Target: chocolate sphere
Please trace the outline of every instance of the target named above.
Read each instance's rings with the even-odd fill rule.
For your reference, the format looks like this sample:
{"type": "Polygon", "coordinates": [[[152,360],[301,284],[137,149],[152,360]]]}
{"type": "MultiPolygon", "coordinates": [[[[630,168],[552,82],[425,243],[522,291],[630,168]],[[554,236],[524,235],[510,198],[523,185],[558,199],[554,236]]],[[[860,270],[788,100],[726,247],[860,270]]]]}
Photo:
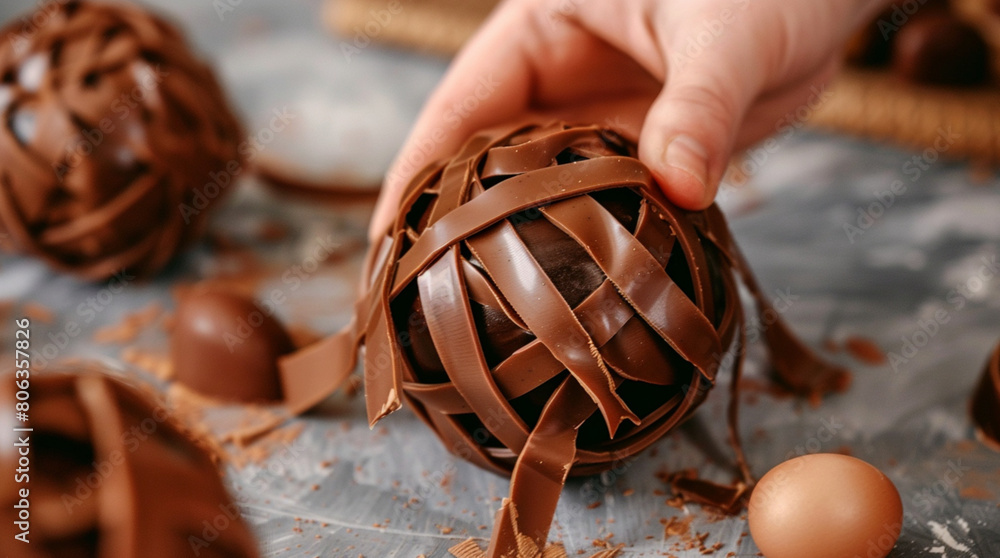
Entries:
{"type": "Polygon", "coordinates": [[[891,12],[885,10],[874,20],[863,26],[852,34],[845,47],[845,61],[857,66],[870,67],[880,67],[888,64],[891,58],[891,41],[894,36],[894,27],[890,28],[884,27],[891,16],[891,12]]]}
{"type": "MultiPolygon", "coordinates": [[[[844,387],[845,372],[824,364],[790,335],[753,282],[716,206],[700,213],[681,210],[665,199],[647,167],[637,159],[635,145],[606,128],[560,124],[528,125],[477,134],[451,160],[428,167],[407,186],[399,213],[385,241],[372,252],[372,287],[365,331],[365,380],[369,419],[375,422],[405,402],[436,432],[450,451],[483,467],[513,476],[511,495],[498,517],[490,557],[514,551],[526,535],[541,549],[566,475],[591,474],[618,466],[685,420],[708,395],[729,347],[742,342],[743,315],[734,275],[738,270],[770,317],[765,332],[780,379],[801,393],[815,393],[844,387]]],[[[736,447],[745,487],[752,479],[736,447]]],[[[728,417],[735,433],[735,410],[728,417]]]]}
{"type": "Polygon", "coordinates": [[[12,427],[34,428],[14,435],[30,437],[29,482],[14,476],[20,454],[13,443],[0,444],[0,465],[12,473],[0,476],[0,516],[4,555],[13,558],[170,558],[196,555],[239,558],[258,557],[255,541],[222,484],[210,456],[183,433],[164,408],[95,367],[79,366],[30,377],[30,421],[11,424],[18,400],[13,374],[0,375],[0,425],[9,433],[12,427]],[[28,489],[29,544],[14,541],[21,489],[28,489]],[[206,536],[206,525],[220,525],[224,520],[226,527],[206,536]]]}
{"type": "Polygon", "coordinates": [[[99,280],[124,269],[140,277],[155,273],[201,232],[209,208],[228,190],[244,162],[236,146],[243,133],[210,69],[192,55],[180,33],[167,22],[134,6],[70,1],[44,5],[43,10],[13,23],[0,32],[0,104],[5,116],[0,142],[0,232],[9,235],[7,244],[16,251],[37,255],[55,268],[99,280]]]}
{"type": "Polygon", "coordinates": [[[986,442],[992,444],[996,449],[1000,449],[1000,345],[998,345],[989,358],[980,380],[974,392],[971,402],[970,409],[973,421],[986,442]]]}
{"type": "Polygon", "coordinates": [[[934,13],[909,22],[900,29],[893,45],[893,68],[901,76],[914,82],[941,85],[965,86],[981,84],[989,78],[990,68],[990,48],[977,29],[947,13],[934,13]]]}
{"type": "Polygon", "coordinates": [[[294,350],[294,344],[282,324],[248,297],[218,290],[201,289],[184,296],[177,307],[171,337],[171,354],[175,380],[200,393],[224,400],[244,402],[277,402],[283,398],[278,368],[278,358],[294,350]]]}

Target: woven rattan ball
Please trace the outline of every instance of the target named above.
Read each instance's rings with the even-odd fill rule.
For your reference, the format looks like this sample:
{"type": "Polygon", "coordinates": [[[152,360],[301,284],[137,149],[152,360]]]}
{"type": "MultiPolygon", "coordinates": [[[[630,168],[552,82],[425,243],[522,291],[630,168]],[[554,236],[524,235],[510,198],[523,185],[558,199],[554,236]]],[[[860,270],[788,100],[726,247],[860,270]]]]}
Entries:
{"type": "Polygon", "coordinates": [[[0,230],[9,249],[39,256],[54,267],[96,280],[124,270],[137,275],[152,275],[201,232],[208,207],[226,192],[244,163],[236,145],[243,134],[210,69],[192,55],[182,36],[173,26],[135,6],[70,1],[48,3],[0,31],[0,103],[5,122],[0,132],[0,230]]]}

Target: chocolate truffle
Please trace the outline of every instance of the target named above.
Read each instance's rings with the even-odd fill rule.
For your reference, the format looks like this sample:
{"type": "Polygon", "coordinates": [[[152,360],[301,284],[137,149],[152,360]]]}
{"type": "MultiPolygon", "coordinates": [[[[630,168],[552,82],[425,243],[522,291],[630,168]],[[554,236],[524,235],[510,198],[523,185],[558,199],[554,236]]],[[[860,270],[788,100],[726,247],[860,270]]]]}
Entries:
{"type": "MultiPolygon", "coordinates": [[[[451,160],[428,167],[407,186],[398,216],[382,244],[371,253],[373,287],[362,310],[365,351],[365,382],[369,419],[374,423],[406,402],[436,432],[450,451],[487,469],[512,476],[511,494],[499,511],[488,556],[510,556],[526,544],[542,550],[566,475],[595,474],[635,455],[685,420],[707,396],[729,354],[735,356],[733,387],[738,387],[743,351],[744,319],[737,288],[737,272],[756,296],[778,379],[797,392],[813,394],[846,387],[847,372],[825,364],[790,334],[751,277],[716,206],[700,213],[681,210],[665,199],[647,167],[636,158],[636,145],[606,128],[560,124],[528,125],[476,134],[451,160]]],[[[727,500],[740,496],[753,480],[739,449],[734,396],[727,416],[742,481],[723,493],[727,500]]]]}
{"type": "Polygon", "coordinates": [[[981,379],[973,395],[970,408],[973,421],[986,442],[991,443],[996,449],[1000,449],[1000,344],[991,355],[987,363],[981,379]]]}
{"type": "Polygon", "coordinates": [[[5,121],[0,136],[0,231],[9,236],[7,244],[16,251],[36,255],[54,267],[90,279],[102,279],[124,269],[140,277],[155,273],[202,231],[208,209],[227,191],[244,162],[236,146],[243,133],[210,69],[193,56],[175,27],[135,6],[70,1],[46,4],[36,16],[23,18],[0,31],[0,103],[5,121]]]}
{"type": "Polygon", "coordinates": [[[14,477],[20,455],[13,442],[0,445],[0,466],[11,473],[0,476],[0,519],[5,555],[14,558],[171,558],[194,555],[238,558],[258,557],[255,540],[226,491],[209,455],[184,434],[164,408],[95,367],[81,366],[30,377],[29,421],[12,424],[18,399],[13,374],[0,375],[0,426],[9,434],[12,427],[34,429],[13,434],[29,438],[29,461],[26,479],[14,477]],[[28,545],[13,539],[25,513],[30,527],[28,545]],[[21,489],[28,489],[26,509],[21,501],[21,489]]]}
{"type": "Polygon", "coordinates": [[[900,29],[893,45],[893,69],[899,75],[914,82],[931,84],[961,86],[978,85],[988,80],[990,71],[990,48],[978,30],[974,27],[945,12],[936,12],[909,22],[900,29]]]}
{"type": "Polygon", "coordinates": [[[244,402],[276,402],[282,400],[282,391],[278,368],[278,358],[293,351],[294,344],[282,324],[248,297],[211,288],[195,290],[182,298],[176,311],[171,338],[171,354],[175,380],[200,393],[224,400],[244,402]]]}

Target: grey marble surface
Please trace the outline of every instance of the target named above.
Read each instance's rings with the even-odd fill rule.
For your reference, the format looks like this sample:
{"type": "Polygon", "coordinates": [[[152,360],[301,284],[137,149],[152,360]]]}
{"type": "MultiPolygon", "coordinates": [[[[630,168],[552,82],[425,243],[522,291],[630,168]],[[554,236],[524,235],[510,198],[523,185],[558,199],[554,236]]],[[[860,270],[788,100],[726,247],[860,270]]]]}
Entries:
{"type": "MultiPolygon", "coordinates": [[[[977,443],[967,415],[967,401],[990,350],[1000,338],[1000,182],[995,175],[974,181],[967,166],[911,152],[795,129],[772,150],[752,152],[748,183],[724,186],[719,197],[740,243],[766,290],[788,292],[793,300],[784,317],[809,344],[860,336],[873,340],[892,358],[892,365],[868,366],[840,353],[831,356],[855,371],[853,388],[814,407],[761,393],[745,394],[741,428],[752,469],[759,475],[786,458],[806,452],[847,450],[881,468],[898,486],[905,506],[905,528],[891,557],[993,558],[1000,555],[1000,455],[977,443]]],[[[297,438],[272,449],[268,460],[228,471],[227,480],[268,556],[437,557],[466,536],[485,537],[508,481],[453,458],[410,412],[398,412],[371,432],[365,423],[362,399],[337,396],[315,413],[295,422],[304,428],[297,438]]],[[[302,120],[287,134],[277,136],[269,151],[321,176],[339,172],[363,185],[378,180],[422,102],[444,69],[444,62],[371,46],[349,61],[340,53],[340,39],[325,34],[318,22],[320,2],[228,1],[235,8],[220,18],[209,0],[157,3],[185,26],[198,48],[217,65],[251,132],[265,124],[272,109],[288,105],[302,120]]],[[[573,553],[612,533],[611,542],[627,544],[622,556],[699,556],[698,552],[672,550],[680,539],[665,537],[661,518],[693,516],[692,529],[723,545],[714,555],[756,556],[743,518],[717,519],[694,506],[679,510],[668,506],[657,472],[696,467],[709,478],[725,479],[729,473],[723,423],[726,379],[689,423],[637,458],[600,477],[572,480],[565,488],[552,534],[573,553]]],[[[359,206],[331,208],[277,195],[248,180],[211,219],[212,232],[254,244],[254,228],[276,220],[289,224],[290,236],[253,247],[277,271],[259,287],[283,289],[288,299],[277,311],[286,320],[331,333],[348,320],[368,210],[359,206]],[[325,265],[293,287],[281,278],[323,241],[350,255],[335,265],[325,265]]],[[[86,283],[50,272],[33,260],[10,256],[0,258],[0,299],[42,303],[56,312],[52,323],[36,323],[37,336],[51,340],[53,358],[101,358],[128,376],[160,386],[154,377],[121,361],[121,346],[93,343],[92,332],[156,301],[171,307],[170,286],[216,273],[221,264],[210,243],[202,241],[151,283],[131,282],[110,297],[105,284],[86,283]],[[78,310],[90,297],[107,301],[93,317],[78,310]],[[80,324],[82,332],[57,343],[70,322],[80,324]]],[[[768,362],[760,345],[747,352],[748,375],[763,377],[768,362]]],[[[149,330],[134,343],[149,351],[164,351],[168,339],[159,330],[149,330]]],[[[6,19],[33,4],[7,1],[0,8],[6,19]]]]}

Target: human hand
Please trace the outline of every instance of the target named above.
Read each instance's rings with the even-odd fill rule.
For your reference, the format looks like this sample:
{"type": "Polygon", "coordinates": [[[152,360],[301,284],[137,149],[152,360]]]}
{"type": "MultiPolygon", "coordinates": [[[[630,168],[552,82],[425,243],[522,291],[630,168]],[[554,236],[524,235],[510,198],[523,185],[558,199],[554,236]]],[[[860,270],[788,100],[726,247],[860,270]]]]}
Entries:
{"type": "Polygon", "coordinates": [[[458,56],[424,108],[386,178],[369,232],[373,240],[383,235],[395,215],[405,185],[423,166],[454,153],[468,137],[480,129],[533,117],[537,119],[557,118],[577,123],[602,123],[638,140],[639,158],[650,168],[669,200],[686,209],[702,209],[711,204],[733,151],[747,147],[771,134],[837,70],[839,49],[851,32],[874,14],[886,0],[508,0],[500,5],[458,56]]]}

